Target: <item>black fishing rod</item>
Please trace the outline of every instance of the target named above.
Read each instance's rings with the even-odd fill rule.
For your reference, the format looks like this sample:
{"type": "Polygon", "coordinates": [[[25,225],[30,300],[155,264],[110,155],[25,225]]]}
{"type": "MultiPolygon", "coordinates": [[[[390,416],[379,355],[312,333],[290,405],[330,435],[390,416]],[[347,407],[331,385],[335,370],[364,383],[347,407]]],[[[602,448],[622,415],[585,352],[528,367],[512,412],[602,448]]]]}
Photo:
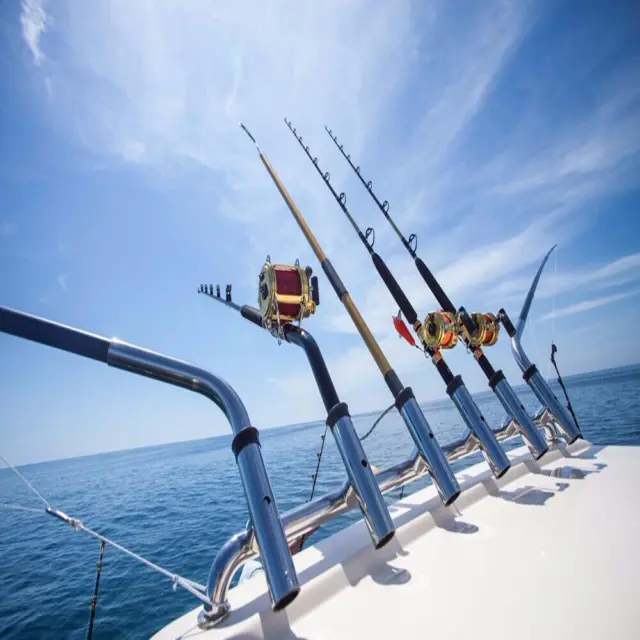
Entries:
{"type": "MultiPolygon", "coordinates": [[[[549,448],[501,370],[495,370],[482,350],[482,345],[491,346],[497,339],[499,328],[498,320],[508,329],[511,323],[504,309],[499,310],[497,317],[483,313],[468,314],[463,306],[457,310],[433,274],[424,262],[417,254],[417,234],[411,234],[407,240],[389,214],[389,202],[385,199],[382,203],[374,193],[371,181],[366,181],[360,171],[360,167],[354,165],[351,159],[330,129],[325,126],[325,130],[364,186],[411,256],[420,274],[443,310],[453,314],[458,314],[462,327],[460,334],[463,341],[472,354],[488,380],[489,386],[498,398],[506,412],[516,423],[522,436],[534,457],[540,458],[549,448]],[[485,340],[487,325],[490,325],[490,340],[485,340]]],[[[572,443],[576,438],[572,436],[567,439],[572,443]]]]}
{"type": "MultiPolygon", "coordinates": [[[[307,357],[327,412],[326,423],[331,431],[343,461],[350,482],[368,527],[375,548],[381,548],[394,537],[395,530],[392,520],[366,454],[354,428],[347,404],[340,400],[319,347],[309,332],[290,322],[279,325],[278,329],[284,340],[303,349],[307,357]]],[[[242,317],[259,327],[266,328],[260,311],[248,305],[237,305],[232,300],[230,283],[226,288],[224,299],[220,294],[220,287],[216,285],[216,296],[212,286],[201,285],[198,291],[234,310],[239,312],[242,317]]]]}
{"type": "Polygon", "coordinates": [[[477,439],[488,463],[496,477],[501,477],[510,467],[509,460],[467,389],[460,375],[454,376],[441,354],[440,350],[432,347],[428,342],[438,331],[438,326],[427,318],[426,324],[423,326],[409,300],[384,261],[374,249],[375,234],[370,227],[363,233],[346,206],[346,196],[344,192],[338,194],[331,185],[329,173],[321,171],[317,157],[312,157],[308,146],[304,145],[302,138],[285,118],[285,122],[290,130],[321,177],[367,250],[377,271],[402,312],[414,329],[424,348],[446,385],[447,393],[457,408],[467,426],[477,439]]]}
{"type": "Polygon", "coordinates": [[[446,505],[453,503],[460,494],[460,487],[443,451],[434,435],[424,414],[420,408],[410,387],[404,387],[397,374],[392,367],[353,301],[348,291],[293,200],[264,153],[260,149],[255,139],[245,126],[240,122],[241,127],[254,144],[260,159],[317,258],[334,291],[346,310],[375,362],[395,400],[395,405],[412,437],[424,464],[435,485],[441,500],[446,505]]]}

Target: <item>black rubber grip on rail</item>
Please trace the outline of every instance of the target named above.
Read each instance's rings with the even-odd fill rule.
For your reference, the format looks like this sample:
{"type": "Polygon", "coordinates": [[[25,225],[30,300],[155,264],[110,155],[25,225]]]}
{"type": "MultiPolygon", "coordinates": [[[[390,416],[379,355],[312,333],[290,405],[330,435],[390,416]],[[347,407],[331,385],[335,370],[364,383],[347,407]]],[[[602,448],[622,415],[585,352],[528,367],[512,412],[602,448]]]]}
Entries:
{"type": "Polygon", "coordinates": [[[498,316],[509,336],[509,337],[513,338],[517,332],[508,315],[502,307],[498,312],[498,316]]]}
{"type": "Polygon", "coordinates": [[[531,364],[525,371],[523,374],[523,378],[525,382],[528,382],[531,377],[536,373],[538,372],[537,368],[535,364],[531,364]]]}
{"type": "Polygon", "coordinates": [[[450,397],[454,394],[456,390],[464,384],[461,375],[456,375],[451,382],[447,385],[446,392],[450,397]]]}
{"type": "Polygon", "coordinates": [[[249,426],[242,429],[236,434],[232,441],[231,447],[236,459],[242,450],[247,446],[251,444],[256,444],[260,445],[259,438],[259,431],[254,427],[249,426]]]}
{"type": "Polygon", "coordinates": [[[415,397],[411,387],[404,387],[398,395],[395,400],[395,407],[399,410],[410,400],[415,397]]]}
{"type": "Polygon", "coordinates": [[[437,300],[442,309],[449,312],[455,313],[456,309],[451,301],[442,289],[436,279],[423,261],[419,257],[415,257],[415,263],[419,272],[437,300]]]}
{"type": "Polygon", "coordinates": [[[42,318],[6,308],[0,306],[0,331],[21,338],[106,363],[111,340],[42,318]]]}
{"type": "Polygon", "coordinates": [[[349,416],[349,412],[347,404],[343,402],[340,402],[333,407],[328,413],[326,421],[327,426],[332,430],[336,423],[341,417],[349,416]]]}
{"type": "Polygon", "coordinates": [[[417,319],[417,314],[410,302],[383,260],[377,253],[373,252],[371,255],[375,267],[400,309],[410,324],[413,325],[417,319]]]}
{"type": "Polygon", "coordinates": [[[258,310],[248,305],[243,305],[240,309],[240,314],[246,319],[258,326],[263,328],[262,318],[258,310]]]}
{"type": "Polygon", "coordinates": [[[489,380],[489,386],[493,391],[497,385],[501,380],[505,379],[505,376],[502,370],[498,370],[489,380]]]}
{"type": "Polygon", "coordinates": [[[331,285],[338,296],[342,300],[343,296],[349,292],[347,290],[328,258],[326,258],[321,262],[321,266],[331,285]]]}

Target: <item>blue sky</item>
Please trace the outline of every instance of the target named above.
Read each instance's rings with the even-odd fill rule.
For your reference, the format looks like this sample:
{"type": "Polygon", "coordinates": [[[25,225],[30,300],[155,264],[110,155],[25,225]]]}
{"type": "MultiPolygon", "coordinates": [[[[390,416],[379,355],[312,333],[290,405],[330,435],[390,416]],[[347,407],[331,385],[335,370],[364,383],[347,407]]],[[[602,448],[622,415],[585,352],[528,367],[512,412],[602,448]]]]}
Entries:
{"type": "MultiPolygon", "coordinates": [[[[377,228],[376,245],[422,315],[436,306],[405,252],[323,130],[329,125],[390,207],[401,228],[419,235],[419,251],[455,302],[471,309],[495,310],[504,305],[515,317],[540,259],[553,243],[560,247],[540,285],[525,343],[546,372],[550,337],[557,341],[562,369],[568,374],[640,361],[640,340],[633,328],[640,306],[640,47],[637,2],[322,2],[81,2],[24,0],[0,4],[0,303],[186,359],[217,372],[238,390],[258,428],[321,418],[324,412],[301,351],[273,340],[232,312],[195,294],[200,282],[233,282],[235,301],[255,303],[257,275],[267,253],[276,261],[318,264],[236,122],[245,120],[279,172],[402,379],[423,401],[445,397],[441,381],[422,356],[396,338],[390,319],[396,308],[346,221],[281,120],[289,117],[339,189],[348,191],[350,209],[360,224],[377,228]]],[[[204,399],[47,348],[0,335],[0,450],[17,463],[228,433],[224,419],[204,399]]],[[[390,399],[378,371],[323,277],[322,304],[307,326],[321,345],[342,397],[355,413],[386,406],[390,399]]],[[[462,374],[471,390],[485,390],[486,382],[471,358],[460,349],[447,356],[453,370],[462,374]]],[[[505,339],[492,350],[492,359],[516,383],[519,378],[505,339]]]]}

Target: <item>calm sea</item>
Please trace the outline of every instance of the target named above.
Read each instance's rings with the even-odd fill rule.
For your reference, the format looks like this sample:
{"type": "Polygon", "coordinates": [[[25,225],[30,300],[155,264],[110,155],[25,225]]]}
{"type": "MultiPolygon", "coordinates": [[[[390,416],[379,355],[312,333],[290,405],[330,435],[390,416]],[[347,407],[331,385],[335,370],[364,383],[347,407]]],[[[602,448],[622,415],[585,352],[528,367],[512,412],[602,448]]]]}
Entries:
{"type": "MultiPolygon", "coordinates": [[[[77,517],[84,523],[171,571],[203,583],[215,553],[227,538],[246,525],[247,511],[228,435],[209,439],[25,466],[20,470],[56,506],[77,517]]],[[[93,592],[100,543],[81,532],[77,532],[46,515],[0,510],[0,637],[5,638],[85,638],[89,615],[89,600],[93,592]]],[[[173,594],[171,581],[107,546],[101,580],[93,638],[146,638],[176,617],[199,605],[197,601],[181,588],[173,594]]],[[[640,365],[567,378],[567,385],[585,436],[597,444],[640,444],[640,365]]],[[[308,499],[324,425],[320,422],[262,431],[263,452],[281,511],[308,499]]],[[[414,445],[400,420],[390,412],[364,444],[371,461],[380,468],[408,457],[414,445]]],[[[424,405],[427,417],[442,444],[462,435],[461,423],[451,404],[446,400],[424,405]]],[[[333,440],[328,435],[315,495],[336,487],[345,477],[333,440]]],[[[0,503],[16,503],[39,506],[9,470],[0,468],[0,503]]],[[[489,422],[497,426],[504,414],[492,395],[483,393],[475,397],[489,422]]],[[[319,540],[352,521],[357,516],[348,514],[325,527],[311,539],[319,540]]],[[[361,435],[369,428],[377,414],[355,417],[355,427],[361,435]]],[[[526,387],[517,389],[526,407],[532,412],[538,405],[526,387]]],[[[425,483],[411,485],[412,492],[425,483]]]]}

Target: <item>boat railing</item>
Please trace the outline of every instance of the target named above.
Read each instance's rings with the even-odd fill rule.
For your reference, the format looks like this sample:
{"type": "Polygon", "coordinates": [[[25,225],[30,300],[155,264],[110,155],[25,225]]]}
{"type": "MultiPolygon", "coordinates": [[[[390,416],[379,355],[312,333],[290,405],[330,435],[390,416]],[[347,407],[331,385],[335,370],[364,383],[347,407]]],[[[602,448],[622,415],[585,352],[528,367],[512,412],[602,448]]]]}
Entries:
{"type": "MultiPolygon", "coordinates": [[[[205,605],[198,618],[198,625],[205,630],[219,623],[230,611],[227,595],[233,576],[238,568],[259,554],[252,526],[233,536],[223,547],[214,560],[208,577],[206,593],[213,606],[205,605]]],[[[357,501],[349,482],[345,481],[339,488],[285,512],[281,518],[289,545],[315,531],[324,523],[357,507],[357,501]]],[[[385,494],[424,477],[429,470],[415,447],[409,458],[377,473],[375,477],[381,492],[385,494]]],[[[443,447],[448,461],[453,462],[480,450],[480,443],[472,433],[443,447]]],[[[559,443],[558,428],[554,415],[547,408],[541,408],[534,417],[534,425],[544,430],[545,439],[550,445],[559,443]]],[[[505,417],[502,426],[493,432],[499,442],[520,436],[520,430],[513,418],[505,417]]]]}
{"type": "Polygon", "coordinates": [[[111,366],[196,392],[212,400],[223,412],[231,426],[233,434],[232,449],[235,455],[252,523],[252,539],[256,541],[267,578],[274,611],[283,608],[297,597],[300,588],[280,516],[263,459],[257,430],[251,424],[246,410],[239,396],[224,380],[210,372],[183,361],[130,344],[111,339],[0,306],[0,331],[105,363],[111,366]]]}
{"type": "MultiPolygon", "coordinates": [[[[251,425],[246,409],[236,392],[223,380],[212,373],[183,361],[114,339],[104,337],[17,311],[0,307],[0,331],[105,363],[111,366],[193,391],[209,398],[220,407],[230,424],[233,434],[232,449],[236,458],[250,514],[250,523],[247,529],[235,535],[223,545],[212,563],[206,587],[207,602],[199,616],[198,623],[201,628],[208,628],[220,622],[230,611],[227,595],[235,571],[250,559],[259,555],[265,572],[274,611],[283,608],[295,599],[300,589],[291,554],[290,545],[311,534],[325,522],[362,505],[348,479],[337,489],[281,514],[278,510],[261,452],[257,430],[251,425]]],[[[408,459],[375,474],[375,482],[381,493],[388,493],[429,474],[429,468],[415,448],[408,459]]],[[[482,445],[472,433],[445,446],[442,450],[449,463],[481,450],[482,445]]],[[[535,426],[544,429],[546,439],[550,444],[558,442],[558,420],[551,410],[544,408],[534,416],[535,426]]],[[[519,427],[512,418],[507,417],[500,428],[492,432],[499,442],[521,435],[519,427]]]]}

